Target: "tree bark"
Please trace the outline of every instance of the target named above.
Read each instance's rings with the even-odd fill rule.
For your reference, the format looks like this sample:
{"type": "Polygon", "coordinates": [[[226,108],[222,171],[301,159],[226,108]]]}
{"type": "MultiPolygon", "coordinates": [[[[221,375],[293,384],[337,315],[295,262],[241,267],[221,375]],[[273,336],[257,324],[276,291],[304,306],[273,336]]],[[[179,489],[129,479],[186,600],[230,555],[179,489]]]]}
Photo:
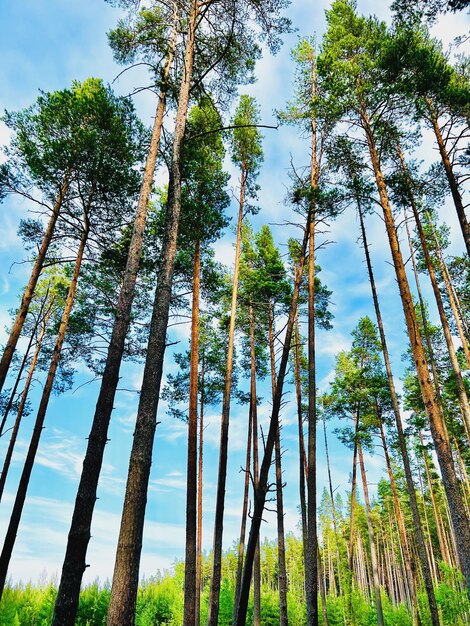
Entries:
{"type": "Polygon", "coordinates": [[[448,351],[452,369],[454,373],[461,412],[468,441],[470,445],[470,406],[461,371],[444,307],[443,302],[426,238],[421,222],[412,187],[412,182],[409,175],[403,153],[399,145],[397,149],[402,169],[407,183],[409,199],[417,229],[422,249],[436,302],[439,315],[448,351]]]}
{"type": "Polygon", "coordinates": [[[239,206],[236,241],[235,262],[232,292],[231,310],[224,390],[222,408],[219,460],[213,546],[213,567],[209,603],[208,626],[217,626],[219,609],[221,579],[222,559],[223,520],[224,512],[228,446],[228,437],[233,364],[233,356],[239,273],[243,212],[245,200],[246,171],[242,166],[242,171],[240,187],[239,206]]]}
{"type": "Polygon", "coordinates": [[[335,506],[330,463],[326,424],[326,420],[323,418],[324,443],[325,445],[325,453],[327,465],[330,498],[332,507],[332,514],[334,534],[335,538],[336,553],[339,588],[339,595],[342,595],[342,586],[343,586],[341,561],[339,551],[339,538],[337,524],[336,508],[335,506]]]}
{"type": "MultiPolygon", "coordinates": [[[[127,260],[100,389],[89,437],[67,542],[66,550],[54,612],[52,626],[70,626],[74,624],[78,605],[81,582],[86,566],[86,555],[90,537],[91,525],[102,464],[119,376],[119,372],[127,334],[130,322],[131,312],[141,255],[148,203],[152,187],[166,102],[166,89],[161,89],[152,134],[151,143],[147,157],[127,260]]],[[[175,28],[164,70],[164,81],[167,81],[176,43],[176,34],[177,6],[175,2],[175,28]]]]}
{"type": "Polygon", "coordinates": [[[384,179],[380,166],[380,161],[366,110],[362,106],[361,111],[362,123],[366,136],[382,208],[392,256],[401,297],[414,361],[425,408],[428,417],[445,488],[450,508],[452,520],[456,531],[460,555],[467,583],[467,588],[470,594],[470,524],[465,511],[459,490],[459,486],[453,462],[452,452],[445,428],[440,416],[428,370],[427,363],[420,332],[415,313],[410,289],[400,248],[384,179]]]}
{"type": "MultiPolygon", "coordinates": [[[[284,521],[283,496],[282,465],[282,459],[280,433],[280,427],[278,427],[275,445],[276,487],[277,517],[278,557],[278,581],[279,597],[280,619],[280,626],[288,626],[287,599],[287,582],[284,521]]],[[[274,398],[275,392],[276,380],[275,361],[273,308],[271,302],[268,302],[268,336],[270,359],[272,398],[274,398]]]]}
{"type": "Polygon", "coordinates": [[[132,448],[112,586],[107,626],[133,626],[138,582],[143,529],[157,412],[163,367],[176,246],[181,204],[181,156],[189,102],[189,94],[195,49],[195,38],[199,4],[197,0],[192,0],[182,79],[175,125],[167,207],[160,262],[145,367],[132,448]]]}
{"type": "MultiPolygon", "coordinates": [[[[408,450],[405,437],[397,393],[395,387],[383,322],[375,282],[366,233],[362,208],[358,200],[357,204],[360,221],[361,231],[368,272],[383,354],[390,390],[400,453],[402,459],[410,505],[417,542],[418,554],[425,586],[431,617],[432,626],[440,626],[440,620],[434,590],[431,568],[427,553],[424,534],[418,506],[408,450]]],[[[410,564],[415,569],[414,559],[410,564]]]]}
{"type": "Polygon", "coordinates": [[[15,444],[16,444],[17,436],[24,412],[27,398],[41,348],[47,325],[48,320],[52,309],[52,302],[44,318],[41,330],[37,340],[36,346],[25,383],[18,408],[16,419],[13,428],[9,444],[5,458],[0,479],[0,502],[2,498],[7,477],[15,444]]]}
{"type": "Polygon", "coordinates": [[[4,430],[8,416],[12,408],[15,398],[27,361],[29,357],[31,348],[34,341],[34,338],[38,328],[47,297],[47,294],[43,301],[33,329],[30,335],[26,349],[19,369],[16,378],[14,385],[10,394],[9,400],[5,409],[0,425],[0,438],[4,434],[4,430]]]}
{"type": "Polygon", "coordinates": [[[379,429],[386,463],[387,471],[389,477],[392,493],[394,510],[400,538],[405,569],[405,575],[407,578],[409,588],[411,592],[411,604],[413,612],[413,623],[417,626],[421,623],[419,615],[418,594],[418,584],[416,568],[413,562],[409,546],[402,509],[400,503],[394,474],[392,468],[382,420],[380,416],[378,416],[379,429]]]}
{"type": "Polygon", "coordinates": [[[371,511],[368,488],[365,468],[362,447],[361,443],[359,441],[357,445],[363,486],[367,522],[370,546],[370,551],[373,583],[375,599],[378,626],[384,626],[384,620],[381,596],[376,545],[371,515],[371,511]]]}
{"type": "Polygon", "coordinates": [[[252,574],[254,555],[259,536],[259,531],[267,493],[269,488],[268,483],[269,471],[271,463],[276,434],[278,428],[284,381],[289,357],[291,342],[304,263],[305,254],[308,238],[310,215],[306,226],[302,248],[301,259],[298,266],[294,284],[293,295],[286,328],[286,333],[276,385],[276,390],[274,398],[269,430],[267,435],[263,460],[261,465],[258,488],[254,496],[254,508],[246,554],[237,615],[234,626],[245,626],[250,585],[252,574]]]}
{"type": "Polygon", "coordinates": [[[236,584],[234,598],[234,609],[233,622],[235,622],[237,608],[239,599],[241,584],[243,569],[246,531],[246,522],[248,510],[251,460],[252,436],[253,427],[252,424],[252,409],[250,402],[247,438],[247,442],[245,468],[244,494],[243,501],[240,535],[238,547],[237,572],[236,579],[236,584]]]}
{"type": "Polygon", "coordinates": [[[51,242],[63,202],[68,190],[70,182],[70,177],[67,173],[61,186],[39,250],[27,285],[23,294],[21,302],[12,328],[0,362],[0,391],[2,390],[14,352],[26,318],[36,285],[42,270],[48,249],[51,242]]]}
{"type": "Polygon", "coordinates": [[[316,382],[315,359],[315,285],[314,281],[315,275],[315,223],[312,217],[309,226],[309,254],[308,277],[308,387],[309,391],[308,398],[308,447],[307,500],[307,551],[305,555],[306,580],[311,589],[310,601],[307,605],[307,626],[317,626],[319,617],[318,612],[318,577],[316,503],[316,382]]]}
{"type": "Polygon", "coordinates": [[[196,590],[195,625],[200,626],[200,602],[202,590],[202,538],[203,516],[203,453],[204,431],[204,410],[205,400],[204,396],[205,374],[205,364],[204,351],[203,349],[201,364],[201,379],[199,419],[199,445],[198,468],[197,503],[197,553],[196,576],[196,590]]]}
{"type": "Polygon", "coordinates": [[[198,394],[198,365],[199,343],[199,308],[200,286],[200,241],[195,242],[194,259],[191,335],[189,399],[188,442],[187,481],[186,518],[186,544],[184,590],[184,626],[195,626],[196,615],[195,611],[196,605],[197,518],[197,416],[198,394]]]}
{"type": "MultiPolygon", "coordinates": [[[[249,312],[250,336],[250,406],[252,418],[252,425],[253,431],[252,435],[253,451],[253,489],[255,493],[258,488],[259,474],[258,430],[257,403],[256,378],[255,334],[255,324],[253,307],[250,303],[249,312]]],[[[254,626],[261,626],[261,560],[259,538],[258,540],[254,559],[253,582],[253,622],[254,626]]]]}
{"type": "MultiPolygon", "coordinates": [[[[84,225],[73,273],[51,360],[38,411],[32,436],[19,484],[0,558],[0,598],[3,593],[8,569],[22,513],[28,486],[40,440],[49,401],[57,369],[59,364],[62,348],[75,295],[81,266],[89,232],[89,224],[85,210],[84,225]]],[[[89,201],[91,204],[91,195],[89,201]]]]}
{"type": "Polygon", "coordinates": [[[446,174],[454,203],[457,213],[468,255],[470,256],[470,226],[467,220],[463,203],[462,197],[459,190],[457,181],[454,174],[453,169],[439,125],[436,113],[430,98],[425,99],[429,114],[429,118],[435,135],[439,150],[446,174]]]}
{"type": "MultiPolygon", "coordinates": [[[[297,311],[295,321],[295,335],[294,358],[294,373],[296,393],[297,414],[299,449],[299,492],[301,519],[301,525],[303,548],[304,553],[306,552],[307,530],[307,511],[305,481],[305,471],[306,465],[303,426],[302,394],[301,379],[300,356],[300,338],[298,316],[297,311]]],[[[305,593],[307,596],[306,582],[305,580],[305,593]]]]}

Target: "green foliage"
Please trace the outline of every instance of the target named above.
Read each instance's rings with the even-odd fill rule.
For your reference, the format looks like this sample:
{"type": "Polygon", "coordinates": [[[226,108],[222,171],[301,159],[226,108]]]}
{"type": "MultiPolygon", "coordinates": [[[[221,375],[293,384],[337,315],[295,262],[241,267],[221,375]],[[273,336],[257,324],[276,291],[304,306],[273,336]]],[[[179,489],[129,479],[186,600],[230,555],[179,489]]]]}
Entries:
{"type": "Polygon", "coordinates": [[[436,592],[436,600],[442,612],[444,623],[445,625],[464,626],[466,617],[470,610],[470,600],[467,594],[463,593],[458,588],[465,588],[465,583],[463,575],[441,562],[440,568],[443,575],[443,579],[438,586],[436,592]]]}
{"type": "Polygon", "coordinates": [[[233,162],[241,168],[243,177],[245,178],[246,192],[247,197],[256,198],[256,193],[259,187],[254,183],[258,175],[263,158],[262,143],[261,145],[262,136],[256,126],[260,122],[259,111],[259,107],[254,98],[246,95],[242,95],[231,123],[234,127],[232,131],[231,148],[231,154],[233,162]]]}
{"type": "MultiPolygon", "coordinates": [[[[136,626],[180,626],[183,622],[183,593],[184,563],[177,563],[171,570],[142,582],[137,596],[136,626]]],[[[50,626],[56,593],[55,586],[50,583],[36,586],[28,585],[7,586],[0,602],[0,626],[50,626]]],[[[306,626],[306,614],[303,584],[303,557],[302,540],[290,534],[286,536],[288,581],[288,614],[290,626],[306,626]]],[[[468,598],[459,586],[463,583],[462,575],[449,567],[441,566],[443,579],[436,588],[436,595],[441,613],[443,626],[466,626],[465,618],[470,608],[468,598]]],[[[265,541],[261,546],[262,574],[261,622],[263,626],[276,626],[279,622],[279,601],[277,585],[277,543],[265,541]]],[[[82,589],[75,626],[105,626],[110,592],[109,585],[102,586],[96,582],[82,589]]],[[[234,583],[237,564],[234,552],[230,551],[224,555],[219,618],[219,626],[231,626],[233,615],[234,583]]],[[[355,588],[351,597],[356,626],[376,626],[377,622],[375,607],[370,599],[355,588]]],[[[386,594],[382,592],[382,599],[386,626],[412,626],[412,616],[406,606],[393,604],[386,594]]],[[[327,594],[327,611],[330,626],[345,626],[344,617],[347,612],[347,597],[327,594]]],[[[201,601],[201,624],[206,622],[210,582],[210,557],[204,557],[202,566],[204,585],[201,601]]],[[[419,593],[423,626],[427,626],[425,592],[421,589],[419,593]]],[[[250,600],[246,626],[253,626],[253,606],[250,600]]],[[[320,610],[320,622],[323,626],[323,618],[320,610]]]]}

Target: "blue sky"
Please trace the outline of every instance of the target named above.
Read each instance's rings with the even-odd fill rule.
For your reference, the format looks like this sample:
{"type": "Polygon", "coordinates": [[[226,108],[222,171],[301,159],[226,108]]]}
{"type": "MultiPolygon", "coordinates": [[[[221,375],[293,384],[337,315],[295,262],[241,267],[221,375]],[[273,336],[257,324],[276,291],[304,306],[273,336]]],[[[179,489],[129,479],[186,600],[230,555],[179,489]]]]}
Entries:
{"type": "MultiPolygon", "coordinates": [[[[119,13],[102,0],[51,0],[47,2],[4,0],[0,4],[0,109],[18,110],[34,102],[39,89],[47,91],[64,88],[74,81],[97,75],[110,83],[121,69],[114,64],[105,34],[115,23],[119,13]]],[[[73,391],[52,399],[10,570],[13,580],[36,580],[44,570],[50,577],[60,571],[74,498],[99,384],[76,388],[91,377],[82,366],[73,391]]],[[[149,576],[183,556],[186,448],[186,426],[169,418],[161,402],[150,486],[141,572],[149,576]]],[[[321,391],[326,390],[332,373],[335,353],[350,346],[350,333],[362,315],[373,315],[362,252],[356,242],[359,233],[354,211],[340,217],[325,238],[333,242],[318,254],[324,281],[333,292],[334,330],[318,335],[318,383],[321,391]]],[[[120,392],[117,396],[99,492],[87,562],[86,581],[111,577],[136,407],[136,393],[120,392]]],[[[298,167],[308,163],[308,142],[298,138],[292,127],[264,133],[265,160],[260,176],[260,212],[253,221],[256,230],[264,223],[270,223],[280,248],[295,231],[281,224],[294,218],[284,203],[291,157],[298,167]]],[[[289,51],[299,36],[322,32],[325,26],[324,11],[330,2],[293,0],[289,14],[298,32],[290,35],[277,57],[264,56],[257,68],[258,83],[245,90],[259,100],[263,124],[274,123],[273,110],[282,108],[291,95],[292,62],[289,51]]],[[[27,205],[12,197],[0,207],[1,238],[0,313],[0,339],[4,341],[8,313],[28,275],[28,265],[12,265],[25,257],[16,233],[19,219],[27,214],[27,205]]],[[[402,316],[381,220],[376,215],[368,221],[374,263],[394,369],[398,374],[402,371],[401,355],[406,346],[402,316]]],[[[229,473],[225,527],[225,545],[230,546],[238,534],[243,475],[238,471],[243,463],[247,410],[234,404],[231,412],[229,473]]],[[[286,528],[297,532],[297,449],[294,405],[289,403],[282,414],[285,452],[283,459],[286,485],[286,528]]],[[[218,452],[220,409],[214,406],[207,415],[204,492],[205,498],[204,536],[206,549],[210,549],[218,452]]],[[[6,524],[35,411],[23,424],[5,499],[0,508],[0,535],[6,524]]],[[[336,442],[330,432],[334,486],[342,493],[347,489],[351,463],[350,452],[336,442]]],[[[463,14],[443,18],[435,30],[446,42],[466,31],[463,14]]],[[[154,95],[143,93],[136,98],[136,108],[145,124],[150,125],[155,103],[154,95]]],[[[215,246],[217,257],[230,266],[233,261],[233,237],[230,231],[215,246]]],[[[125,94],[142,82],[142,74],[129,72],[113,85],[118,93],[125,94]]],[[[452,229],[453,252],[464,249],[452,207],[445,205],[445,220],[452,229]]],[[[122,371],[123,387],[139,389],[141,367],[126,365],[122,371]]],[[[358,9],[365,13],[375,11],[381,18],[388,18],[387,2],[358,1],[358,9]]],[[[383,458],[378,454],[368,459],[369,479],[373,485],[382,473],[383,458]]],[[[319,453],[319,493],[327,482],[321,431],[319,453]]],[[[268,513],[262,532],[271,538],[275,535],[274,517],[268,513]]],[[[437,158],[429,138],[421,150],[423,159],[437,158]]],[[[259,411],[266,431],[270,408],[265,401],[259,411]]],[[[177,339],[186,339],[188,330],[183,328],[172,334],[177,339]]],[[[231,184],[236,194],[237,176],[230,164],[231,184]]],[[[0,145],[8,141],[7,129],[0,127],[0,145]]],[[[169,351],[166,361],[167,371],[175,368],[169,351]]],[[[2,459],[7,441],[1,440],[0,453],[2,459]]]]}

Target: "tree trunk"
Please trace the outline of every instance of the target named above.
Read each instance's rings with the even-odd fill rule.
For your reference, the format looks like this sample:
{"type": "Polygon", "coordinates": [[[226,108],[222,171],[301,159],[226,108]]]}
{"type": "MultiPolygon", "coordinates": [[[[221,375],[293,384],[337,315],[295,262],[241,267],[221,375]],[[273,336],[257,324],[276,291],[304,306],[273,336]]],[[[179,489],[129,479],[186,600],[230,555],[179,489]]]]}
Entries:
{"type": "Polygon", "coordinates": [[[419,461],[417,455],[415,455],[416,462],[418,467],[418,473],[420,492],[423,504],[423,510],[424,514],[425,526],[427,533],[427,550],[429,562],[431,567],[431,571],[433,578],[434,584],[437,585],[439,581],[438,571],[435,557],[433,548],[430,528],[427,510],[426,500],[424,492],[423,479],[422,481],[421,469],[419,466],[419,461]]]}
{"type": "Polygon", "coordinates": [[[470,593],[470,524],[465,511],[459,490],[459,486],[453,462],[451,447],[442,421],[434,394],[434,388],[429,375],[426,358],[403,261],[387,192],[374,139],[366,111],[363,107],[361,113],[363,126],[366,134],[371,159],[384,216],[393,261],[403,306],[414,361],[418,377],[421,392],[429,421],[437,455],[457,537],[460,555],[467,583],[467,588],[470,593]]]}
{"type": "Polygon", "coordinates": [[[41,305],[41,307],[33,329],[32,330],[20,367],[18,371],[14,385],[10,394],[9,400],[5,409],[0,425],[0,438],[4,434],[4,430],[8,416],[12,408],[19,385],[28,359],[35,335],[37,331],[44,308],[47,297],[46,295],[41,305]]]}
{"type": "MultiPolygon", "coordinates": [[[[151,142],[146,162],[124,276],[122,282],[118,303],[100,389],[83,464],[83,468],[77,492],[53,618],[52,626],[69,626],[74,623],[78,605],[81,582],[86,566],[86,557],[94,508],[97,497],[97,490],[114,402],[119,378],[119,372],[130,320],[140,259],[149,199],[152,187],[165,107],[166,89],[161,89],[152,134],[151,142]]],[[[168,77],[174,53],[176,35],[176,2],[175,4],[175,29],[164,71],[164,82],[168,77]]]]}
{"type": "Polygon", "coordinates": [[[50,218],[47,226],[27,285],[23,294],[19,309],[4,350],[0,363],[0,391],[2,390],[14,352],[24,324],[34,292],[37,282],[41,273],[48,249],[52,239],[63,201],[67,193],[70,182],[70,176],[66,175],[64,181],[61,186],[50,218]]]}
{"type": "Polygon", "coordinates": [[[246,531],[246,522],[248,510],[251,460],[252,434],[253,429],[252,422],[252,408],[250,402],[247,438],[247,442],[245,468],[244,492],[240,534],[238,549],[237,569],[235,593],[234,598],[234,609],[233,622],[235,622],[236,614],[239,598],[243,569],[246,531]]]}
{"type": "Polygon", "coordinates": [[[470,256],[470,226],[467,220],[463,203],[462,197],[459,190],[457,181],[454,174],[453,169],[438,122],[437,116],[430,98],[425,99],[429,113],[429,117],[436,139],[448,181],[454,203],[456,209],[468,255],[470,256]]]}
{"type": "Polygon", "coordinates": [[[198,14],[198,1],[192,0],[183,73],[175,125],[167,207],[159,269],[145,367],[132,448],[114,572],[108,616],[107,626],[133,626],[134,619],[145,512],[159,397],[163,367],[176,246],[181,204],[181,156],[189,102],[189,95],[195,48],[195,36],[198,14]]]}
{"type": "Polygon", "coordinates": [[[43,320],[42,327],[37,342],[35,350],[29,369],[27,377],[18,408],[17,414],[3,466],[0,478],[0,502],[2,498],[7,477],[15,444],[16,444],[17,436],[22,419],[26,402],[42,344],[46,329],[48,320],[52,309],[52,302],[43,320]]]}
{"type": "MultiPolygon", "coordinates": [[[[255,336],[255,324],[253,307],[250,303],[249,312],[250,336],[250,407],[252,418],[252,425],[253,431],[252,435],[253,451],[253,489],[255,493],[258,488],[259,472],[258,431],[257,404],[256,377],[255,336]]],[[[254,626],[261,626],[261,563],[259,538],[258,540],[254,559],[253,582],[253,622],[254,626]]]]}
{"type": "Polygon", "coordinates": [[[415,200],[412,185],[404,157],[400,145],[397,148],[402,170],[405,176],[408,189],[408,194],[422,249],[434,294],[443,331],[448,351],[452,369],[454,373],[461,412],[468,441],[470,445],[470,406],[461,371],[444,307],[440,291],[433,264],[415,200]]]}
{"type": "Polygon", "coordinates": [[[316,505],[316,383],[315,360],[315,297],[314,292],[315,286],[314,282],[315,274],[315,224],[313,216],[309,225],[309,254],[308,277],[308,387],[309,391],[308,404],[308,462],[307,485],[307,550],[305,557],[306,580],[311,590],[310,600],[307,604],[307,626],[317,626],[319,617],[318,612],[318,574],[316,505]]]}
{"type": "Polygon", "coordinates": [[[358,441],[358,453],[363,485],[364,497],[368,530],[370,546],[370,551],[373,583],[375,599],[378,626],[384,626],[384,619],[382,605],[379,576],[377,554],[373,528],[367,480],[361,443],[358,441]]]}
{"type": "MultiPolygon", "coordinates": [[[[302,394],[301,379],[300,356],[300,338],[298,318],[298,311],[295,320],[295,337],[294,360],[294,373],[296,393],[297,412],[299,451],[299,493],[301,517],[301,525],[303,548],[304,555],[306,552],[307,530],[307,511],[306,500],[305,477],[305,470],[306,466],[305,457],[305,451],[303,427],[302,394]]],[[[305,592],[307,595],[307,590],[305,587],[305,592]]]]}
{"type": "MultiPolygon", "coordinates": [[[[278,556],[278,581],[279,595],[280,617],[280,626],[288,626],[287,599],[287,576],[286,567],[285,544],[284,518],[283,499],[282,460],[280,432],[280,426],[276,437],[275,448],[276,484],[277,520],[278,556]]],[[[270,360],[272,395],[274,399],[275,392],[276,380],[275,361],[273,308],[271,302],[268,302],[268,333],[270,360]]]]}
{"type": "Polygon", "coordinates": [[[469,344],[468,329],[461,309],[459,300],[451,280],[433,223],[427,211],[425,213],[428,224],[432,230],[437,253],[437,259],[448,297],[448,300],[450,305],[466,359],[467,364],[467,368],[470,368],[470,349],[469,344]]]}
{"type": "Polygon", "coordinates": [[[436,501],[426,453],[422,434],[420,431],[419,436],[422,449],[422,454],[430,498],[433,514],[435,521],[441,555],[443,561],[449,565],[453,565],[444,534],[443,521],[436,501]]]}
{"type": "Polygon", "coordinates": [[[204,408],[205,400],[204,396],[205,374],[205,365],[204,352],[203,350],[201,365],[201,381],[199,419],[199,445],[198,468],[197,505],[197,552],[196,575],[196,591],[195,626],[200,626],[200,602],[202,590],[202,547],[203,503],[203,462],[204,420],[204,408]]]}
{"type": "Polygon", "coordinates": [[[3,593],[9,564],[17,533],[26,496],[28,486],[38,448],[49,401],[56,373],[58,367],[70,315],[72,309],[85,248],[89,232],[89,226],[87,217],[85,212],[84,223],[84,228],[80,242],[74,269],[60,325],[40,403],[31,440],[19,484],[0,559],[0,598],[3,593]]]}
{"type": "Polygon", "coordinates": [[[200,241],[195,242],[194,259],[191,336],[189,400],[188,437],[187,484],[186,517],[186,545],[184,591],[184,626],[195,626],[196,591],[197,529],[197,416],[198,394],[198,365],[199,343],[199,308],[200,286],[200,241]]]}
{"type": "Polygon", "coordinates": [[[336,507],[335,507],[330,464],[328,443],[326,425],[326,420],[323,418],[324,441],[325,447],[325,453],[327,465],[330,498],[332,507],[332,515],[336,549],[336,553],[339,588],[339,595],[342,595],[342,588],[343,582],[341,569],[342,569],[339,551],[339,538],[337,524],[336,507]]]}
{"type": "Polygon", "coordinates": [[[381,417],[379,415],[378,420],[381,439],[392,493],[394,510],[400,538],[405,569],[405,573],[411,594],[412,607],[413,613],[413,622],[416,626],[420,625],[418,598],[418,584],[416,568],[413,562],[409,546],[402,509],[400,504],[397,487],[391,465],[385,434],[381,417]]]}
{"type": "Polygon", "coordinates": [[[353,462],[352,466],[351,487],[350,510],[350,528],[348,550],[348,570],[350,577],[348,604],[348,609],[349,619],[353,625],[355,622],[355,618],[352,601],[353,583],[353,563],[354,551],[355,529],[355,510],[356,494],[357,472],[357,454],[358,450],[357,441],[359,418],[358,412],[354,417],[355,422],[354,425],[355,434],[354,439],[353,462]]]}
{"type": "Polygon", "coordinates": [[[219,460],[213,546],[213,567],[209,603],[208,626],[217,626],[218,620],[221,580],[222,558],[223,520],[224,511],[228,445],[228,436],[233,364],[233,356],[239,273],[242,225],[245,196],[246,171],[242,166],[242,171],[240,187],[239,206],[236,241],[235,262],[232,292],[231,310],[225,379],[222,407],[219,460]]]}
{"type": "Polygon", "coordinates": [[[326,595],[325,582],[323,574],[323,569],[321,559],[320,550],[317,542],[317,567],[319,587],[321,602],[322,613],[323,621],[323,626],[329,626],[329,622],[327,610],[327,602],[326,595]]]}
{"type": "MultiPolygon", "coordinates": [[[[390,390],[399,446],[403,465],[417,542],[419,559],[424,580],[431,617],[432,626],[440,626],[440,620],[435,596],[431,569],[426,549],[426,544],[419,512],[409,455],[404,432],[399,405],[392,372],[391,365],[378,298],[367,239],[362,209],[358,199],[357,204],[360,221],[361,231],[369,278],[384,359],[390,390]]],[[[415,562],[411,558],[411,565],[414,571],[413,578],[417,580],[415,562]]]]}
{"type": "Polygon", "coordinates": [[[290,350],[291,342],[304,263],[305,253],[308,239],[310,215],[306,226],[302,248],[301,259],[298,266],[294,284],[293,295],[286,328],[286,333],[277,380],[269,429],[265,445],[265,449],[259,477],[259,485],[254,497],[254,508],[247,548],[236,620],[233,626],[245,626],[250,585],[252,574],[254,555],[259,536],[259,531],[268,488],[268,480],[276,434],[279,422],[279,414],[281,406],[283,391],[283,385],[286,373],[290,350]]]}

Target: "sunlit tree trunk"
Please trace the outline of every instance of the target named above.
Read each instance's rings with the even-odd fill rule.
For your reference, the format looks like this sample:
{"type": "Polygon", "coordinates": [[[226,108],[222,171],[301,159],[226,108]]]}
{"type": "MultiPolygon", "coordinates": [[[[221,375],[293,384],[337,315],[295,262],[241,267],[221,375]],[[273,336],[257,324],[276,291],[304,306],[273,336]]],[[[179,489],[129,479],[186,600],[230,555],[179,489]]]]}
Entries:
{"type": "Polygon", "coordinates": [[[371,515],[371,511],[367,480],[361,443],[358,442],[357,446],[362,479],[366,512],[370,548],[372,575],[378,626],[384,626],[384,620],[381,596],[376,545],[371,515]]]}
{"type": "MultiPolygon", "coordinates": [[[[417,542],[419,559],[426,590],[433,626],[440,626],[440,620],[436,601],[430,564],[427,553],[426,544],[421,521],[411,467],[409,454],[406,442],[398,399],[395,387],[383,322],[374,277],[361,204],[358,199],[357,204],[364,250],[379,332],[386,371],[389,384],[398,440],[405,476],[417,542]]],[[[417,580],[416,566],[412,558],[411,565],[414,580],[417,580]]],[[[414,623],[418,623],[419,616],[414,609],[414,623]]]]}
{"type": "Polygon", "coordinates": [[[391,252],[403,306],[413,358],[417,373],[421,392],[429,421],[433,439],[451,512],[452,521],[457,535],[459,551],[467,583],[467,589],[470,589],[470,524],[465,511],[460,493],[450,445],[435,397],[435,390],[429,375],[426,357],[416,316],[403,260],[400,249],[394,221],[385,183],[380,166],[380,161],[373,134],[365,107],[361,105],[361,118],[367,141],[372,165],[374,172],[390,245],[391,252]]]}
{"type": "Polygon", "coordinates": [[[422,226],[413,191],[412,186],[405,160],[401,149],[398,145],[398,153],[402,169],[407,182],[409,199],[417,229],[424,257],[432,286],[445,339],[449,356],[457,387],[457,392],[464,425],[468,440],[470,445],[470,406],[461,371],[444,307],[432,260],[430,254],[425,234],[422,226]]]}
{"type": "Polygon", "coordinates": [[[252,574],[255,550],[259,537],[259,531],[266,499],[269,471],[271,464],[276,435],[279,425],[279,414],[281,406],[283,391],[283,386],[287,368],[301,282],[309,231],[310,216],[305,230],[300,261],[298,265],[294,283],[293,295],[286,327],[286,331],[283,349],[279,367],[269,429],[265,444],[265,449],[260,471],[258,488],[254,495],[254,507],[249,537],[247,545],[243,575],[236,620],[233,626],[245,626],[250,585],[252,574]]]}
{"type": "MultiPolygon", "coordinates": [[[[78,250],[73,273],[66,300],[46,380],[44,386],[28,451],[21,476],[0,559],[0,598],[4,588],[8,569],[21,517],[29,483],[40,439],[57,369],[59,364],[62,348],[68,324],[74,301],[78,280],[89,232],[89,225],[86,207],[85,212],[83,230],[78,250]]],[[[91,205],[92,193],[88,199],[91,205]]]]}
{"type": "Polygon", "coordinates": [[[52,300],[42,322],[42,327],[38,337],[33,357],[30,364],[28,373],[18,407],[17,414],[11,435],[11,437],[5,458],[0,478],[0,502],[2,498],[7,477],[19,429],[23,416],[30,387],[36,367],[43,340],[46,330],[48,321],[52,310],[53,302],[52,300]]]}
{"type": "Polygon", "coordinates": [[[201,383],[199,413],[199,442],[198,465],[197,505],[197,551],[196,574],[196,589],[195,626],[200,626],[200,604],[202,589],[202,546],[203,514],[203,455],[204,449],[203,445],[204,439],[204,411],[205,399],[204,395],[205,373],[205,358],[203,349],[201,361],[201,383]]]}
{"type": "Polygon", "coordinates": [[[62,205],[70,185],[70,178],[67,174],[61,186],[48,223],[27,285],[23,294],[20,306],[17,312],[15,321],[10,332],[0,363],[0,391],[2,390],[18,340],[20,336],[39,277],[43,268],[44,263],[55,229],[62,205]]]}
{"type": "MultiPolygon", "coordinates": [[[[287,599],[287,578],[285,548],[284,516],[283,493],[282,468],[281,440],[280,436],[281,430],[279,426],[275,444],[276,486],[278,544],[278,581],[280,613],[280,626],[288,626],[287,599]]],[[[272,303],[268,301],[268,333],[270,361],[272,396],[274,399],[276,380],[274,337],[274,327],[272,303]]]]}
{"type": "MultiPolygon", "coordinates": [[[[127,260],[119,297],[98,399],[89,436],[68,537],[66,550],[52,622],[52,626],[70,626],[74,621],[78,606],[81,582],[86,566],[86,555],[91,533],[91,525],[95,503],[97,499],[97,490],[114,402],[119,378],[119,372],[131,315],[132,306],[140,261],[147,211],[156,165],[166,101],[166,87],[163,87],[159,95],[149,151],[146,162],[127,260]]],[[[176,38],[177,6],[175,1],[175,25],[167,59],[163,71],[163,84],[167,81],[175,50],[176,38]]]]}
{"type": "Polygon", "coordinates": [[[195,39],[199,7],[198,0],[192,0],[185,51],[183,78],[181,83],[174,131],[167,206],[156,292],[152,315],[146,361],[132,448],[117,550],[107,623],[108,626],[133,626],[134,620],[145,512],[160,389],[163,370],[163,364],[172,287],[172,281],[181,204],[181,158],[189,101],[189,95],[195,50],[195,39]]]}
{"type": "Polygon", "coordinates": [[[186,515],[186,542],[185,565],[184,598],[184,626],[194,626],[196,618],[196,580],[197,538],[197,421],[198,387],[199,330],[200,267],[201,263],[200,242],[195,243],[194,255],[193,288],[190,356],[190,373],[188,437],[187,484],[186,515]]]}
{"type": "Polygon", "coordinates": [[[246,170],[242,167],[240,187],[238,219],[236,239],[235,262],[232,287],[232,297],[225,377],[225,381],[222,406],[219,458],[213,545],[213,567],[209,603],[208,626],[217,626],[219,609],[222,563],[223,518],[224,514],[228,445],[228,437],[233,365],[233,357],[239,274],[243,214],[245,199],[246,170]]]}
{"type": "Polygon", "coordinates": [[[467,220],[462,199],[452,165],[439,125],[437,116],[433,105],[430,99],[426,97],[426,104],[428,109],[430,121],[435,135],[442,161],[446,174],[454,203],[457,213],[468,255],[470,256],[470,226],[467,220]]]}

